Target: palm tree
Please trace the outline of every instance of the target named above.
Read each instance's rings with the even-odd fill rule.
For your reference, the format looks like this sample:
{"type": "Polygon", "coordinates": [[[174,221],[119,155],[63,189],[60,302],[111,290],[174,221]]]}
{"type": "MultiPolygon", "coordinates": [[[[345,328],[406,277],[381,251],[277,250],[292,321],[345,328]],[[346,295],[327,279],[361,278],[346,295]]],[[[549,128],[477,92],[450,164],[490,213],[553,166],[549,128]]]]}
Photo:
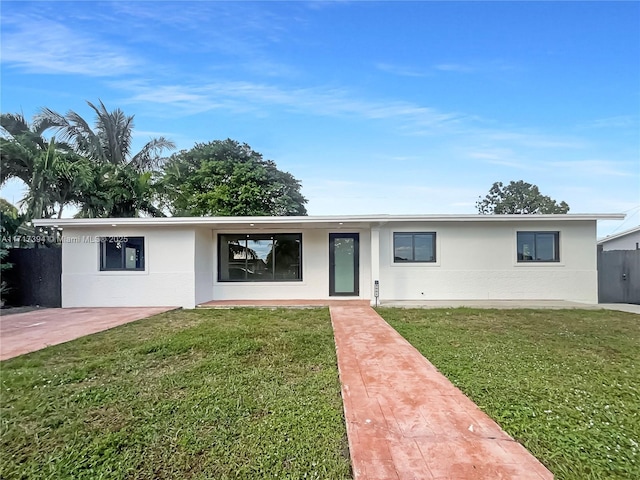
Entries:
{"type": "Polygon", "coordinates": [[[138,172],[128,165],[122,166],[109,164],[93,165],[94,171],[92,183],[78,197],[78,202],[80,209],[76,217],[88,218],[105,217],[136,217],[142,214],[152,216],[166,216],[156,205],[157,195],[153,172],[138,172]]]}
{"type": "Polygon", "coordinates": [[[50,123],[43,121],[37,121],[30,125],[21,114],[2,113],[0,117],[0,124],[4,134],[0,139],[0,167],[0,185],[4,184],[10,178],[18,178],[28,185],[33,172],[34,159],[43,151],[48,150],[48,143],[42,136],[45,130],[51,127],[50,123]]]}
{"type": "Polygon", "coordinates": [[[69,145],[55,142],[55,138],[48,140],[41,136],[45,130],[51,127],[50,123],[44,119],[35,121],[30,126],[21,114],[0,114],[0,125],[4,131],[4,136],[0,140],[0,185],[5,183],[9,178],[18,178],[27,185],[27,195],[21,200],[21,204],[26,207],[26,219],[60,217],[65,206],[75,202],[75,194],[87,185],[91,175],[89,163],[83,158],[74,153],[69,145]]]}
{"type": "Polygon", "coordinates": [[[175,148],[175,143],[163,137],[155,138],[146,143],[138,153],[132,154],[131,149],[134,124],[134,117],[125,115],[119,108],[109,112],[101,100],[98,106],[87,102],[96,115],[94,129],[75,111],[70,111],[64,116],[45,107],[37,117],[38,121],[45,122],[59,134],[63,140],[71,143],[77,153],[90,159],[93,164],[94,175],[91,187],[84,190],[78,200],[80,207],[79,217],[131,217],[143,214],[154,216],[164,216],[163,212],[156,206],[158,197],[153,179],[153,174],[163,161],[162,153],[166,150],[175,148]]]}
{"type": "Polygon", "coordinates": [[[162,160],[162,153],[166,150],[175,149],[175,143],[163,137],[152,139],[135,155],[131,154],[132,135],[134,126],[133,120],[135,116],[126,116],[122,110],[118,109],[109,112],[101,100],[98,107],[90,102],[86,103],[96,112],[95,131],[77,112],[69,111],[65,116],[44,107],[37,117],[38,121],[45,122],[60,133],[62,141],[67,141],[74,145],[76,151],[98,163],[109,163],[117,165],[127,165],[140,172],[151,170],[159,166],[162,160]]]}

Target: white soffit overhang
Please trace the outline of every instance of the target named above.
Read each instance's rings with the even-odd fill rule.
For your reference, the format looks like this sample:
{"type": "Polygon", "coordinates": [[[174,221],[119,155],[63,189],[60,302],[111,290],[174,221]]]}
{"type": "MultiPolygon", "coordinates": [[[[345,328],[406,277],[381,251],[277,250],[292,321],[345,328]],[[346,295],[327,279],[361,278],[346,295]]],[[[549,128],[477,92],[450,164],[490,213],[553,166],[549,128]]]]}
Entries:
{"type": "Polygon", "coordinates": [[[348,215],[326,216],[296,216],[274,217],[269,216],[249,217],[156,217],[134,218],[86,218],[70,219],[34,219],[32,223],[36,226],[61,228],[68,227],[153,227],[157,226],[172,227],[184,226],[213,228],[220,227],[244,227],[301,228],[367,228],[393,223],[444,222],[550,222],[614,220],[623,220],[626,214],[610,213],[601,213],[597,214],[577,214],[525,215],[521,214],[497,215],[460,214],[404,215],[348,215]]]}

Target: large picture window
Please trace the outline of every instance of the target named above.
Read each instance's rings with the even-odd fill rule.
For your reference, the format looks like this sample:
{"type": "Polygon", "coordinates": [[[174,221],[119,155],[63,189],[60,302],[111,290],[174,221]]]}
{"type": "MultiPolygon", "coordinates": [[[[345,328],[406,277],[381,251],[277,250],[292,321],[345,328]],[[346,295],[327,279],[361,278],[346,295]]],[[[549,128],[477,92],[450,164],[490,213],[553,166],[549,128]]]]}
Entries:
{"type": "Polygon", "coordinates": [[[302,280],[301,260],[302,254],[302,234],[220,234],[218,238],[219,244],[218,279],[224,282],[296,281],[302,280]]]}
{"type": "Polygon", "coordinates": [[[436,257],[435,242],[436,232],[416,232],[412,233],[398,232],[394,232],[394,263],[436,262],[436,257]]]}
{"type": "Polygon", "coordinates": [[[100,237],[100,271],[129,271],[144,270],[145,266],[144,247],[144,237],[100,237]]]}
{"type": "Polygon", "coordinates": [[[557,262],[560,260],[559,255],[559,232],[517,232],[517,248],[518,262],[557,262]]]}

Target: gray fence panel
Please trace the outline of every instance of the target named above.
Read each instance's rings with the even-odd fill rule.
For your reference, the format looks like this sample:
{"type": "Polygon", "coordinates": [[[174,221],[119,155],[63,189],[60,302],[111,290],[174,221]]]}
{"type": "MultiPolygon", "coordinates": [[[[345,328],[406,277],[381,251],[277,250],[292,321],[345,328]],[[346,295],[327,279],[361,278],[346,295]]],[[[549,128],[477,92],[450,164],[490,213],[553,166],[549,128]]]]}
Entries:
{"type": "Polygon", "coordinates": [[[640,250],[614,250],[612,251],[604,251],[598,252],[598,279],[599,303],[629,303],[640,304],[640,250]]]}

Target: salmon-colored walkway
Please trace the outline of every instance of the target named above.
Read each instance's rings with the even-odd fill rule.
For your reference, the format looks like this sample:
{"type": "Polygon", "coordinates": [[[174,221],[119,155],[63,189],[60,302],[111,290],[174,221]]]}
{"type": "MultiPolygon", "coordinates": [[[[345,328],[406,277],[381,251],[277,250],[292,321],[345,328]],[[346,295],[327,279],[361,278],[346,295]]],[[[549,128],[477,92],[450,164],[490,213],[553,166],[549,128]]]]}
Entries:
{"type": "Polygon", "coordinates": [[[553,479],[553,475],[523,447],[511,438],[375,312],[372,308],[365,306],[330,306],[334,331],[352,466],[355,480],[453,479],[486,480],[510,479],[527,480],[553,479]]]}
{"type": "Polygon", "coordinates": [[[4,360],[20,355],[42,349],[48,346],[63,343],[87,335],[105,330],[127,323],[174,309],[176,307],[124,307],[120,308],[51,308],[0,316],[0,360],[4,360]]]}

